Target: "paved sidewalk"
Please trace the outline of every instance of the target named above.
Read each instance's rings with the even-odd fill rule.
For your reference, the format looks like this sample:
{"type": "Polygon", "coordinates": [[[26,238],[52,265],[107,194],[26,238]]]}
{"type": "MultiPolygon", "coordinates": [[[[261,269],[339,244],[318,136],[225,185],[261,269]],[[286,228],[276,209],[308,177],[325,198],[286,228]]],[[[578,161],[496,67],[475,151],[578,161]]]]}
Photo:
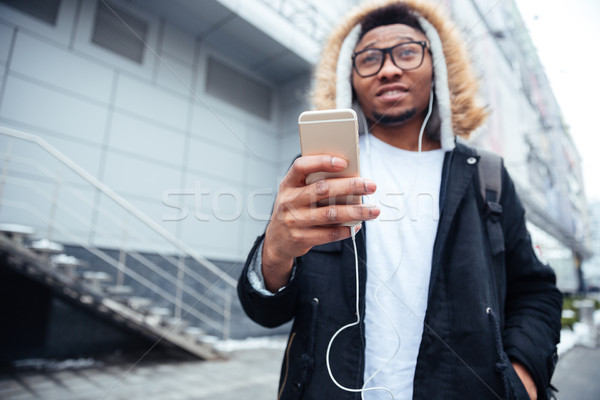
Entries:
{"type": "Polygon", "coordinates": [[[50,372],[20,372],[16,374],[0,374],[0,399],[11,400],[27,400],[34,399],[57,400],[205,400],[276,399],[280,365],[284,350],[284,343],[278,348],[266,348],[247,350],[238,350],[230,353],[228,360],[204,362],[200,361],[154,362],[140,364],[132,368],[132,364],[122,365],[108,365],[81,369],[50,372]]]}
{"type": "Polygon", "coordinates": [[[600,348],[589,348],[576,346],[560,357],[555,373],[553,377],[552,384],[560,391],[556,394],[559,400],[600,400],[600,348]]]}
{"type": "MultiPolygon", "coordinates": [[[[281,340],[267,347],[232,351],[229,360],[204,362],[200,361],[190,361],[144,362],[132,368],[132,364],[108,365],[80,369],[48,372],[20,372],[16,374],[0,374],[0,399],[13,400],[154,400],[238,400],[242,399],[261,400],[276,400],[280,365],[283,354],[285,342],[281,340]]],[[[575,347],[560,358],[552,383],[559,389],[558,400],[600,400],[600,348],[592,349],[581,347],[575,347]]]]}

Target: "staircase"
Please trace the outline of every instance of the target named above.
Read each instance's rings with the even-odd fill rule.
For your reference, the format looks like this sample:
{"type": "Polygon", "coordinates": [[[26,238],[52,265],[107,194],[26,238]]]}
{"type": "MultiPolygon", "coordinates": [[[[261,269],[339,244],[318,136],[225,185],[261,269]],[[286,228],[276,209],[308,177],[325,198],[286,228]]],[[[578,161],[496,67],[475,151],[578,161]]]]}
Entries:
{"type": "Polygon", "coordinates": [[[126,328],[203,359],[222,357],[210,344],[229,337],[232,301],[235,294],[236,280],[211,262],[200,255],[157,223],[39,137],[0,126],[0,252],[5,266],[51,288],[57,294],[126,328]]]}

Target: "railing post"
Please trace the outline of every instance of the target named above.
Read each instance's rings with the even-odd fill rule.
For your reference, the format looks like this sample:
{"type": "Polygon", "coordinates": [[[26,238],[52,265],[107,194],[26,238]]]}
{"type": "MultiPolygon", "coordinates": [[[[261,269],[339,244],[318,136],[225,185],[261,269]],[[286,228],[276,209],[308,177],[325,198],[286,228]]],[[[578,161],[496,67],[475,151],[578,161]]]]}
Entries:
{"type": "Polygon", "coordinates": [[[119,264],[120,268],[117,269],[117,276],[115,282],[115,286],[123,286],[124,282],[124,271],[126,264],[127,258],[127,254],[126,245],[128,237],[128,218],[126,215],[123,220],[123,231],[120,249],[119,252],[119,264]]]}
{"type": "Polygon", "coordinates": [[[177,275],[176,292],[176,296],[174,315],[175,318],[181,318],[182,300],[184,286],[184,282],[183,282],[185,274],[184,268],[185,266],[185,257],[182,253],[178,256],[177,275]]]}
{"type": "Polygon", "coordinates": [[[228,340],[230,337],[231,313],[232,302],[233,290],[231,287],[226,287],[225,293],[224,306],[224,313],[223,336],[223,340],[228,340]]]}
{"type": "MultiPolygon", "coordinates": [[[[2,164],[2,170],[0,178],[0,201],[3,197],[4,188],[6,184],[7,174],[8,176],[8,170],[11,159],[12,152],[13,140],[9,139],[7,148],[5,153],[4,160],[2,164]]],[[[1,201],[0,204],[1,206],[1,201]]]]}
{"type": "Polygon", "coordinates": [[[62,175],[60,169],[56,174],[54,181],[55,185],[53,194],[52,196],[50,212],[48,223],[47,232],[46,238],[51,241],[52,239],[57,208],[58,206],[58,197],[60,188],[62,184],[62,175]]]}

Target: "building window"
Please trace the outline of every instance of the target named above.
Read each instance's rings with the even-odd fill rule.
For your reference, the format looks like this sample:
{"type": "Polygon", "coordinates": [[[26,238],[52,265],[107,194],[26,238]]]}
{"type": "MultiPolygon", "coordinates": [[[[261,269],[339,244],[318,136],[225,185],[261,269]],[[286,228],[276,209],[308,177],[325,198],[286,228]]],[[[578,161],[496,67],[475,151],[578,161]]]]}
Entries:
{"type": "Polygon", "coordinates": [[[56,23],[60,4],[60,0],[0,0],[0,2],[20,11],[30,16],[54,26],[56,23]]]}
{"type": "Polygon", "coordinates": [[[136,62],[141,63],[143,59],[148,25],[145,21],[137,17],[123,9],[103,0],[99,0],[97,6],[96,15],[92,35],[92,42],[102,47],[136,62]]]}
{"type": "Polygon", "coordinates": [[[269,86],[213,58],[209,58],[208,63],[206,83],[206,91],[210,94],[235,106],[266,120],[271,120],[272,89],[269,86]]]}

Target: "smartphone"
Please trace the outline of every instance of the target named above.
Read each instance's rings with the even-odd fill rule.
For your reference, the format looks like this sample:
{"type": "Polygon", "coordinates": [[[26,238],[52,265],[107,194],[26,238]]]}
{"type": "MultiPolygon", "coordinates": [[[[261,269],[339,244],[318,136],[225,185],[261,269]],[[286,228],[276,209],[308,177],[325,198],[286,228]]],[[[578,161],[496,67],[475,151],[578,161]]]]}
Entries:
{"type": "MultiPolygon", "coordinates": [[[[353,109],[334,109],[332,110],[306,111],[300,114],[298,122],[302,156],[313,155],[333,155],[344,159],[348,162],[348,166],[343,172],[321,172],[309,174],[306,179],[307,185],[326,178],[360,177],[359,142],[357,116],[353,109]]],[[[329,199],[319,202],[317,206],[323,206],[331,204],[361,204],[361,196],[346,196],[329,199]]],[[[341,225],[348,226],[358,225],[361,221],[352,221],[341,225]]]]}

